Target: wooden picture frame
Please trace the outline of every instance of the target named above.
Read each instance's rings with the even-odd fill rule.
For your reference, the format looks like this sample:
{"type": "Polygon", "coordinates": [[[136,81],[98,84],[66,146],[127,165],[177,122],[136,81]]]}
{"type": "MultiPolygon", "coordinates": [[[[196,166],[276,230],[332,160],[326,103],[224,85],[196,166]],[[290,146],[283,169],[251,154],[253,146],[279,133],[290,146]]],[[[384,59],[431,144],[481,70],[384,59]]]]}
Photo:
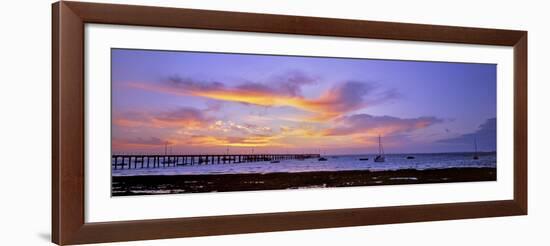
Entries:
{"type": "Polygon", "coordinates": [[[69,2],[62,1],[53,4],[52,9],[52,241],[60,245],[154,239],[292,230],[384,224],[519,215],[527,215],[527,31],[520,31],[411,24],[339,19],[228,12],[155,7],[69,2]],[[84,23],[92,23],[237,31],[398,40],[508,46],[514,49],[514,189],[513,200],[364,208],[219,216],[93,223],[85,223],[84,178],[85,113],[84,90],[84,23]]]}

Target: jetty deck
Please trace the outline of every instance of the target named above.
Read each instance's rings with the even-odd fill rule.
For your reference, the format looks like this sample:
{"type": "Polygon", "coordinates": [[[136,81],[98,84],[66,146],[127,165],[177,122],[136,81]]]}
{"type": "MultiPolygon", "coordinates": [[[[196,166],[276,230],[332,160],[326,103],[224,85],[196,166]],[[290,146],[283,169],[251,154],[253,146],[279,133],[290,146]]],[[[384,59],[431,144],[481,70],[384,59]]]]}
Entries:
{"type": "Polygon", "coordinates": [[[117,169],[158,168],[191,165],[211,165],[224,164],[243,163],[267,161],[275,161],[296,159],[300,160],[312,158],[319,158],[320,154],[231,154],[211,155],[207,154],[197,155],[176,155],[167,154],[163,155],[112,155],[112,165],[113,169],[117,169]]]}

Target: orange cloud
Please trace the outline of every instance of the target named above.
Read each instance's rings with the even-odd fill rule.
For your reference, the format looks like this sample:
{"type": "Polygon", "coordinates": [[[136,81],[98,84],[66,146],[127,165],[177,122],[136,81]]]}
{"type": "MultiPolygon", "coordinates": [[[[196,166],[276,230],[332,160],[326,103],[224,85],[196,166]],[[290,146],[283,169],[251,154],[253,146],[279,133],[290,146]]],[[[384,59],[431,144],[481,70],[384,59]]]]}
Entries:
{"type": "Polygon", "coordinates": [[[141,127],[164,128],[196,128],[205,126],[210,123],[213,119],[204,115],[202,111],[192,108],[186,107],[182,107],[173,111],[169,111],[153,114],[133,112],[129,112],[117,114],[113,117],[113,124],[124,127],[141,127]]]}
{"type": "Polygon", "coordinates": [[[277,146],[281,145],[273,141],[277,139],[277,136],[257,135],[251,135],[253,136],[241,137],[235,137],[213,136],[192,136],[184,143],[188,145],[211,147],[219,146],[242,147],[254,147],[277,146]]]}
{"type": "Polygon", "coordinates": [[[274,83],[270,86],[259,83],[253,83],[249,82],[232,87],[226,87],[223,83],[217,82],[209,82],[197,81],[190,79],[173,78],[160,84],[142,83],[129,83],[131,87],[171,94],[202,97],[217,100],[250,104],[261,106],[289,106],[315,114],[310,120],[328,120],[365,107],[370,104],[392,98],[397,95],[394,91],[390,91],[374,94],[376,88],[369,83],[354,81],[348,81],[337,85],[326,91],[320,97],[312,99],[303,97],[299,92],[299,87],[293,84],[292,89],[287,88],[288,83],[274,83]]]}
{"type": "Polygon", "coordinates": [[[310,137],[308,138],[322,136],[320,130],[317,128],[311,125],[301,125],[299,126],[282,126],[280,127],[280,131],[282,136],[287,136],[306,137],[310,137]]]}
{"type": "Polygon", "coordinates": [[[122,149],[127,148],[132,148],[137,147],[141,148],[156,147],[167,145],[172,145],[175,143],[169,140],[163,140],[159,138],[155,137],[145,138],[146,139],[142,138],[137,137],[139,138],[127,139],[113,139],[112,144],[114,148],[122,149]]]}

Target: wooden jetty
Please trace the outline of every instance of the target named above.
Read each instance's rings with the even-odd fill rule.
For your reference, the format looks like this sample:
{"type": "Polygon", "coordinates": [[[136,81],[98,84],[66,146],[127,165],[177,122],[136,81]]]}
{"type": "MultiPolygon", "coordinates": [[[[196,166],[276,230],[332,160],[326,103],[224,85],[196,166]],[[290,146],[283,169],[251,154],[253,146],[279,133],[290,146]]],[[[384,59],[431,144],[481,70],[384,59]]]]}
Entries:
{"type": "Polygon", "coordinates": [[[112,155],[112,167],[115,169],[160,168],[167,167],[191,165],[209,165],[220,164],[243,163],[267,161],[275,161],[297,159],[301,160],[311,158],[319,158],[320,154],[231,154],[211,155],[207,154],[199,155],[179,155],[166,154],[162,155],[112,155]]]}

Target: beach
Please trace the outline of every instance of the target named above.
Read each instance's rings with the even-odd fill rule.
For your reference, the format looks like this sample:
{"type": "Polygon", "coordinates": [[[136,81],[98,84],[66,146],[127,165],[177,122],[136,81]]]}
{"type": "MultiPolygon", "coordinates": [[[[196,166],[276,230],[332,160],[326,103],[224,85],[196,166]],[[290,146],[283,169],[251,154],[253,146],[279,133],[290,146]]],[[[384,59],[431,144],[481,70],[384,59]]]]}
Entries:
{"type": "Polygon", "coordinates": [[[112,196],[119,196],[166,194],[239,191],[271,190],[290,189],[317,188],[365,186],[414,184],[486,181],[496,181],[496,168],[490,167],[463,167],[459,168],[451,168],[429,169],[422,170],[408,169],[377,171],[361,170],[331,171],[264,173],[222,174],[213,174],[153,175],[127,176],[112,176],[112,196]]]}

